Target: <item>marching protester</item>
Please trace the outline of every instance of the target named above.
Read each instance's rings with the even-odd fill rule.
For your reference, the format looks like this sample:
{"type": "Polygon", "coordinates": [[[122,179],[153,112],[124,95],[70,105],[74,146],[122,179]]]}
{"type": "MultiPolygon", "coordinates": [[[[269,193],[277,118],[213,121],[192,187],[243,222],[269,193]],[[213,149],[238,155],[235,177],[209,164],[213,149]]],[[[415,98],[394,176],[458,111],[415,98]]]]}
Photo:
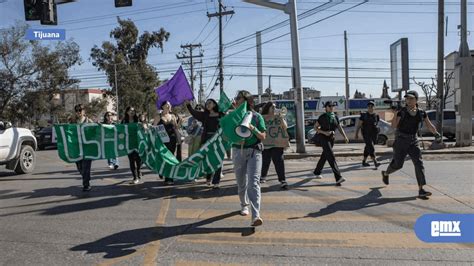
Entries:
{"type": "MultiPolygon", "coordinates": [[[[153,125],[155,126],[159,125],[163,125],[169,137],[169,142],[165,143],[165,145],[172,154],[176,154],[177,151],[178,137],[181,138],[178,129],[179,121],[179,117],[173,113],[171,109],[172,107],[170,101],[164,101],[160,107],[161,113],[157,114],[157,115],[154,119],[153,125]]],[[[165,177],[165,185],[174,185],[174,182],[172,178],[165,177]]],[[[176,157],[179,161],[181,158],[176,157]]],[[[160,179],[164,177],[160,175],[160,179]]]]}
{"type": "Polygon", "coordinates": [[[375,167],[379,167],[380,165],[376,158],[374,145],[376,144],[379,131],[378,124],[380,120],[379,115],[374,112],[374,108],[375,104],[372,100],[367,104],[368,110],[366,113],[361,113],[357,127],[355,135],[355,139],[357,140],[359,136],[358,135],[361,128],[362,130],[362,135],[365,143],[365,147],[364,149],[362,165],[365,167],[370,166],[370,165],[367,161],[368,156],[370,156],[374,163],[375,167]]]}
{"type": "MultiPolygon", "coordinates": [[[[193,117],[202,123],[202,128],[201,143],[200,141],[201,146],[215,134],[219,128],[219,120],[223,115],[218,109],[218,103],[213,99],[208,99],[205,103],[205,111],[197,111],[191,106],[189,101],[186,101],[186,106],[189,111],[193,117]]],[[[220,188],[219,187],[221,176],[222,166],[214,172],[216,173],[206,175],[206,179],[208,186],[211,186],[211,180],[214,189],[220,188]]]]}
{"type": "MultiPolygon", "coordinates": [[[[186,130],[186,131],[188,135],[188,156],[192,155],[193,154],[200,148],[201,140],[202,129],[202,125],[197,119],[192,116],[188,119],[188,122],[186,130]]],[[[194,110],[198,112],[202,112],[203,111],[203,107],[199,104],[195,106],[194,110]]]]}
{"type": "MultiPolygon", "coordinates": [[[[91,190],[90,182],[91,176],[91,168],[92,160],[87,159],[83,159],[81,160],[76,162],[76,166],[82,177],[83,187],[83,191],[86,192],[91,190]]],[[[75,116],[72,122],[76,124],[93,123],[93,121],[86,116],[85,110],[82,104],[79,104],[74,107],[75,112],[75,116]]]]}
{"type": "Polygon", "coordinates": [[[331,167],[335,177],[337,186],[341,186],[339,185],[346,180],[342,176],[339,170],[332,148],[334,146],[335,134],[336,127],[344,137],[346,143],[350,142],[349,141],[343,129],[340,124],[337,115],[333,111],[335,104],[329,101],[324,104],[325,109],[325,113],[320,115],[315,125],[316,134],[319,143],[322,147],[323,151],[315,169],[313,173],[316,177],[316,179],[322,179],[321,172],[327,160],[331,167]]]}
{"type": "Polygon", "coordinates": [[[418,131],[422,124],[424,122],[427,127],[434,135],[438,142],[441,137],[427,116],[425,111],[418,108],[417,99],[418,101],[418,93],[415,91],[408,91],[405,95],[406,107],[404,107],[398,111],[394,110],[394,117],[392,121],[392,127],[396,128],[395,141],[393,145],[393,149],[394,153],[391,162],[386,171],[382,171],[383,182],[387,185],[389,184],[389,175],[402,168],[407,155],[409,155],[414,165],[416,177],[419,188],[419,197],[425,198],[431,196],[432,193],[423,189],[426,182],[422,157],[417,136],[418,131]]]}
{"type": "MultiPolygon", "coordinates": [[[[136,151],[132,151],[128,156],[130,167],[130,169],[132,173],[133,179],[131,182],[133,184],[138,184],[142,178],[141,169],[142,162],[138,152],[136,151]]],[[[134,123],[138,123],[139,119],[134,108],[130,106],[129,105],[126,109],[124,119],[122,120],[122,124],[134,123]]]]}
{"type": "MultiPolygon", "coordinates": [[[[107,124],[110,125],[114,124],[114,122],[112,118],[113,116],[112,112],[108,111],[104,114],[103,120],[103,124],[107,124]]],[[[119,168],[119,162],[118,158],[113,158],[111,159],[107,159],[107,162],[110,169],[115,169],[115,170],[119,168]]]]}
{"type": "Polygon", "coordinates": [[[276,135],[277,137],[281,135],[285,136],[287,138],[283,138],[283,145],[278,145],[273,138],[267,136],[265,140],[264,145],[262,168],[260,182],[265,183],[271,161],[273,161],[274,166],[277,173],[278,179],[281,185],[281,189],[287,189],[288,185],[286,181],[285,172],[284,157],[283,153],[285,148],[289,146],[288,138],[286,134],[280,134],[280,132],[286,132],[287,128],[287,124],[285,118],[280,114],[275,116],[275,110],[276,106],[274,102],[270,101],[265,104],[262,109],[261,113],[264,118],[267,129],[271,132],[269,127],[272,126],[266,121],[271,120],[275,127],[279,127],[276,131],[276,135]]]}
{"type": "Polygon", "coordinates": [[[262,140],[266,139],[266,127],[262,116],[258,113],[254,111],[254,105],[253,96],[247,91],[243,90],[238,92],[235,100],[236,108],[245,102],[247,102],[247,111],[252,112],[252,118],[248,129],[253,133],[240,144],[234,144],[232,148],[234,168],[235,175],[238,187],[238,192],[241,205],[241,215],[246,216],[249,214],[249,205],[252,213],[252,221],[251,226],[258,226],[263,224],[263,220],[260,216],[260,208],[261,198],[260,179],[262,164],[262,157],[263,145],[262,140]]]}

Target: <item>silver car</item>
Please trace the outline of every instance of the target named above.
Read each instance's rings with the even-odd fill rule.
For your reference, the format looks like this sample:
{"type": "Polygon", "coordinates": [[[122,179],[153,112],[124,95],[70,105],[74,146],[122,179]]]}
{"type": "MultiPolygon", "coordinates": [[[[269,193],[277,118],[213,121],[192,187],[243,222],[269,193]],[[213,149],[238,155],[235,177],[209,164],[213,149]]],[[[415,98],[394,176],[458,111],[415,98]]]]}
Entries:
{"type": "MultiPolygon", "coordinates": [[[[363,142],[363,138],[361,132],[359,132],[359,139],[357,140],[355,139],[355,135],[360,115],[352,115],[350,116],[344,116],[339,119],[340,123],[344,130],[350,142],[363,142]]],[[[388,122],[381,119],[378,124],[380,131],[377,140],[377,144],[384,145],[386,144],[388,139],[394,139],[394,135],[395,131],[388,122]]],[[[345,142],[343,137],[336,129],[336,137],[335,142],[345,142]]],[[[311,144],[311,140],[315,133],[314,128],[308,132],[307,137],[311,144]]]]}

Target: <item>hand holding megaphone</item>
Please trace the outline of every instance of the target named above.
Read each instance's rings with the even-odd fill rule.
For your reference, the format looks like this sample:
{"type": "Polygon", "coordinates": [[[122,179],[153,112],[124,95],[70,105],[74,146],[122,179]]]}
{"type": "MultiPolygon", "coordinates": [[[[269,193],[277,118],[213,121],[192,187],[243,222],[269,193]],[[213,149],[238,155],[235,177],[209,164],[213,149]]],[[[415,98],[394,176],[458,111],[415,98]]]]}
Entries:
{"type": "Polygon", "coordinates": [[[252,116],[253,116],[252,112],[247,112],[243,119],[241,124],[235,128],[235,133],[239,136],[243,138],[248,138],[252,135],[252,131],[254,128],[252,124],[251,126],[252,116]]]}

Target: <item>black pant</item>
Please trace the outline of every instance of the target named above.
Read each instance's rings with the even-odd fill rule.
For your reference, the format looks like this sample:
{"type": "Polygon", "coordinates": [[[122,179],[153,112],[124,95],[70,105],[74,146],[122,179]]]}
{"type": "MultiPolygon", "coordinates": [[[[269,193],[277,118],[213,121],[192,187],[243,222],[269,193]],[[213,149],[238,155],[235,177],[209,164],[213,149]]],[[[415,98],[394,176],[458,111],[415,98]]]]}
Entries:
{"type": "Polygon", "coordinates": [[[208,174],[206,177],[206,180],[209,181],[210,181],[212,177],[212,184],[219,184],[221,179],[221,174],[222,168],[220,168],[216,170],[217,171],[212,174],[208,174]]]}
{"type": "Polygon", "coordinates": [[[86,187],[90,185],[91,173],[91,166],[92,160],[88,160],[84,159],[76,162],[77,169],[81,175],[82,177],[83,186],[86,187]]]}
{"type": "Polygon", "coordinates": [[[375,158],[375,149],[374,145],[376,144],[377,138],[377,134],[371,133],[365,132],[367,133],[363,133],[363,138],[365,143],[364,154],[364,158],[366,158],[370,155],[373,158],[375,158]]]}
{"type": "Polygon", "coordinates": [[[128,156],[130,168],[131,171],[134,179],[139,178],[141,178],[141,170],[142,162],[138,152],[134,151],[132,153],[128,154],[128,156]]]}
{"type": "MultiPolygon", "coordinates": [[[[172,154],[175,154],[176,152],[177,146],[177,142],[176,137],[170,137],[170,141],[167,143],[165,143],[165,145],[172,154]]],[[[171,178],[165,177],[165,182],[170,182],[174,180],[171,178]]],[[[179,160],[182,158],[176,158],[179,160]]],[[[160,176],[161,178],[163,177],[161,176],[160,176]]]]}
{"type": "Polygon", "coordinates": [[[406,156],[409,155],[414,165],[417,182],[419,186],[427,185],[426,184],[424,169],[422,158],[421,151],[419,147],[419,142],[416,135],[409,136],[406,135],[402,136],[396,136],[395,141],[393,145],[393,149],[394,153],[393,158],[390,164],[387,169],[387,174],[390,174],[402,168],[403,167],[406,156]]]}
{"type": "Polygon", "coordinates": [[[326,162],[327,161],[328,161],[331,167],[337,182],[341,177],[341,174],[338,168],[332,148],[334,145],[334,139],[329,139],[328,137],[320,135],[320,143],[323,150],[323,151],[319,160],[317,164],[317,166],[314,172],[316,175],[320,175],[323,168],[326,162]]]}
{"type": "Polygon", "coordinates": [[[261,179],[265,179],[268,173],[271,161],[273,161],[274,166],[277,173],[279,182],[285,182],[286,180],[285,173],[284,158],[283,154],[284,152],[284,148],[274,147],[275,148],[265,149],[263,152],[263,158],[261,174],[261,179]]]}

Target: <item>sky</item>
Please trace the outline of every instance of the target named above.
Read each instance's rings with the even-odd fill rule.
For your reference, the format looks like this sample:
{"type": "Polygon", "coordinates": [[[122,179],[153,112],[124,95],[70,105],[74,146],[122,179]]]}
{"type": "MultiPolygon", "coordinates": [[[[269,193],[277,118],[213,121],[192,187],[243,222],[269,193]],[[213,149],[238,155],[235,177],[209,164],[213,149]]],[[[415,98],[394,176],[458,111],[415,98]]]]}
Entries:
{"type": "MultiPolygon", "coordinates": [[[[437,43],[437,1],[432,0],[420,1],[370,0],[366,2],[358,0],[339,1],[328,9],[314,9],[329,2],[320,0],[296,0],[300,17],[299,26],[300,49],[302,86],[320,90],[322,96],[345,95],[344,72],[344,30],[348,38],[349,78],[351,98],[356,90],[375,98],[381,96],[384,79],[390,87],[390,44],[405,36],[409,40],[410,76],[420,80],[429,80],[436,75],[437,43]]],[[[169,79],[182,62],[175,55],[182,51],[180,45],[201,43],[204,56],[195,69],[203,69],[203,82],[206,97],[219,98],[219,87],[214,86],[217,78],[218,36],[217,18],[208,18],[206,14],[217,12],[217,0],[134,0],[132,7],[114,8],[114,0],[80,0],[58,6],[58,26],[43,26],[36,22],[28,22],[32,28],[64,28],[68,39],[72,39],[79,44],[84,63],[70,70],[71,76],[81,79],[80,88],[110,88],[104,73],[91,66],[90,51],[93,46],[111,40],[109,33],[117,24],[117,16],[134,21],[140,31],[156,31],[162,27],[170,33],[170,40],[165,43],[163,52],[155,48],[150,51],[148,62],[155,67],[161,79],[169,79]]],[[[224,17],[224,91],[232,98],[238,90],[245,89],[257,95],[256,41],[255,32],[263,30],[288,19],[288,15],[281,11],[262,7],[236,0],[222,0],[228,10],[235,10],[235,15],[224,17]]],[[[291,47],[289,23],[278,28],[264,31],[262,37],[264,89],[270,85],[268,76],[272,74],[271,87],[274,93],[281,93],[291,88],[291,47]]],[[[446,0],[445,10],[448,22],[445,40],[445,55],[459,49],[459,36],[457,26],[460,22],[460,1],[446,0]]],[[[0,0],[0,29],[13,25],[17,21],[24,21],[23,0],[0,0]]],[[[472,29],[472,15],[474,11],[474,1],[468,1],[468,31],[472,29]]],[[[469,48],[474,49],[473,36],[468,35],[469,48]]],[[[196,96],[199,85],[199,77],[195,84],[196,96]]],[[[420,91],[414,83],[410,88],[420,91]]],[[[44,41],[46,46],[53,41],[44,41]]],[[[274,0],[280,3],[287,3],[283,1],[274,0]]]]}

